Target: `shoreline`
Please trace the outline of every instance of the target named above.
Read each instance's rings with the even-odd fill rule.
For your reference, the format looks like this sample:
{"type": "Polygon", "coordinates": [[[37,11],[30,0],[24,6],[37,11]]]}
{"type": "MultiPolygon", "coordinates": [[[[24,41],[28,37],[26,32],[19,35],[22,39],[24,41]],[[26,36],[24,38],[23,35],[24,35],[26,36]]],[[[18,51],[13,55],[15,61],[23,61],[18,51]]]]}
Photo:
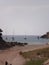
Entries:
{"type": "MultiPolygon", "coordinates": [[[[19,45],[12,46],[10,48],[5,49],[5,50],[13,49],[13,48],[19,49],[20,48],[21,49],[22,48],[26,49],[26,48],[32,48],[32,49],[36,47],[39,47],[39,46],[49,46],[49,44],[48,43],[43,44],[43,43],[30,43],[30,44],[28,43],[27,45],[21,46],[19,45]],[[32,47],[34,47],[32,48],[32,47]]],[[[4,50],[0,50],[0,51],[4,51],[4,50]]]]}

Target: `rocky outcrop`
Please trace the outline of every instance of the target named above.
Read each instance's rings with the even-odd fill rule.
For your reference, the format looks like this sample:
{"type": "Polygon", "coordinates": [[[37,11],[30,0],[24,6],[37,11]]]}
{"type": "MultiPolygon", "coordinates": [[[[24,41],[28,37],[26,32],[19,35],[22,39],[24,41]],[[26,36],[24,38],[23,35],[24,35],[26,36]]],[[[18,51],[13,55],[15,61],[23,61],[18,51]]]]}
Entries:
{"type": "Polygon", "coordinates": [[[49,32],[47,32],[47,33],[41,36],[41,38],[45,38],[49,39],[49,32]]]}

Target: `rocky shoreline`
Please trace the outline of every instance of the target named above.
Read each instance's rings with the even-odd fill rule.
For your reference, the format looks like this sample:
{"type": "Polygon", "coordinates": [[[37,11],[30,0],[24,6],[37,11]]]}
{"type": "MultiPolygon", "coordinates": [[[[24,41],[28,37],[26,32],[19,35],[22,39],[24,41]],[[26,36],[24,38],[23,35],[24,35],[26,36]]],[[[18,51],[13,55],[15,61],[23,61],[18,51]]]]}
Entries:
{"type": "Polygon", "coordinates": [[[23,46],[28,44],[29,43],[25,43],[17,42],[7,42],[4,40],[3,40],[2,36],[2,32],[3,32],[1,28],[0,31],[0,50],[4,50],[8,48],[10,48],[17,45],[19,46],[23,46]]]}
{"type": "Polygon", "coordinates": [[[28,44],[29,43],[25,43],[15,42],[4,42],[6,43],[2,42],[0,44],[0,50],[4,50],[12,47],[17,45],[18,46],[24,46],[28,44]]]}

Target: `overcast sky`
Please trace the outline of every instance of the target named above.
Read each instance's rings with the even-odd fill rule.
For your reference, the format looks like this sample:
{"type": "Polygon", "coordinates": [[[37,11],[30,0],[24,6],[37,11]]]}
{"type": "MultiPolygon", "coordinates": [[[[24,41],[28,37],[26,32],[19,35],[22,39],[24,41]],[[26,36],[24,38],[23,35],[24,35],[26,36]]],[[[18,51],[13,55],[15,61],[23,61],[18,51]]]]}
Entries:
{"type": "Polygon", "coordinates": [[[25,35],[23,34],[30,35],[41,35],[49,31],[49,0],[0,0],[0,28],[3,29],[3,34],[6,35],[6,34],[11,35],[13,34],[18,35],[25,35]]]}

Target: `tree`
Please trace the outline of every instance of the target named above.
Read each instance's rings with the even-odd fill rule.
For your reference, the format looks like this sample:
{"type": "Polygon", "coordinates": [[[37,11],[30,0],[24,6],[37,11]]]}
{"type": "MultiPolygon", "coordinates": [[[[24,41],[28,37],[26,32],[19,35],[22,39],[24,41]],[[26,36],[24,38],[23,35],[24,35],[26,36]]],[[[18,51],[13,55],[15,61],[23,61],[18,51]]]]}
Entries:
{"type": "Polygon", "coordinates": [[[0,28],[0,32],[3,32],[2,28],[1,30],[0,28]]]}
{"type": "Polygon", "coordinates": [[[0,29],[0,42],[5,42],[2,37],[2,33],[3,31],[4,30],[0,29]]]}
{"type": "Polygon", "coordinates": [[[0,30],[0,38],[2,36],[2,32],[3,32],[1,28],[0,30]]]}

